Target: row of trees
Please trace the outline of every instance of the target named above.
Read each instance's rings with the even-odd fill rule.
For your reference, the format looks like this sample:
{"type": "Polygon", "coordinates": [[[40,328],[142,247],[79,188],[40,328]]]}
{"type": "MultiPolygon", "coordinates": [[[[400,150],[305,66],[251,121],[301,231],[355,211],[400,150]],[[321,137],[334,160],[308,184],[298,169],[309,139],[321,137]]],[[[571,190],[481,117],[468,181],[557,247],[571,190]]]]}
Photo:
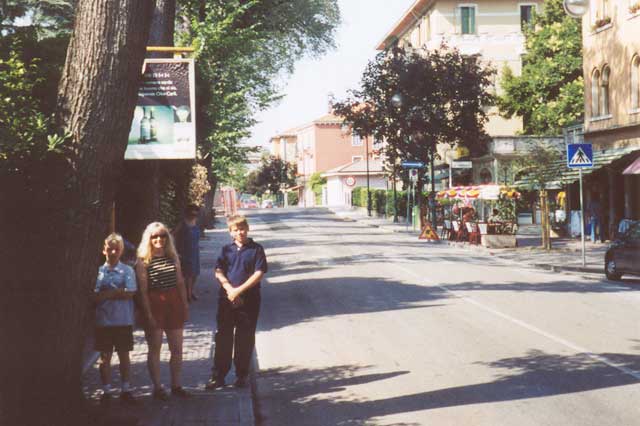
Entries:
{"type": "Polygon", "coordinates": [[[339,16],[336,0],[37,0],[0,0],[0,236],[0,260],[3,272],[0,339],[3,343],[1,354],[0,424],[43,425],[93,424],[84,409],[80,373],[90,294],[103,238],[106,233],[114,201],[118,199],[119,224],[129,220],[131,230],[160,217],[190,196],[201,197],[203,185],[190,185],[190,176],[202,181],[203,169],[187,162],[168,161],[125,164],[123,158],[137,93],[145,46],[181,44],[196,47],[199,163],[205,168],[211,188],[228,177],[233,164],[242,161],[247,151],[239,146],[254,121],[254,113],[278,100],[278,79],[290,71],[296,58],[309,53],[320,54],[331,48],[339,16]]]}

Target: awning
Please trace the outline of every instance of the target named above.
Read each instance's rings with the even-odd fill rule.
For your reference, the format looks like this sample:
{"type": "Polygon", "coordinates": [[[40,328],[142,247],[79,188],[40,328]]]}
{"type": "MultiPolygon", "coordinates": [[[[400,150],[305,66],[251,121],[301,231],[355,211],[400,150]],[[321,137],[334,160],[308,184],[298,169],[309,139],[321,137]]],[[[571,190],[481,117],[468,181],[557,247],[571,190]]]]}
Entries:
{"type": "Polygon", "coordinates": [[[640,157],[639,157],[626,168],[624,170],[622,173],[624,175],[639,175],[640,173],[640,157]]]}
{"type": "Polygon", "coordinates": [[[495,185],[478,185],[476,186],[460,186],[441,191],[436,194],[436,199],[442,199],[446,198],[453,199],[461,199],[466,200],[473,199],[498,200],[501,195],[513,199],[520,198],[520,193],[514,189],[505,186],[495,185]]]}
{"type": "MultiPolygon", "coordinates": [[[[638,147],[627,147],[623,148],[598,150],[593,150],[593,167],[581,169],[583,176],[590,174],[601,168],[610,164],[636,151],[640,151],[638,147]]],[[[547,189],[558,189],[562,188],[563,184],[570,184],[579,179],[579,169],[569,169],[566,164],[566,159],[564,158],[546,166],[544,170],[552,170],[560,168],[563,172],[559,181],[549,182],[547,189]]],[[[521,188],[532,188],[533,185],[529,178],[525,177],[515,182],[515,186],[521,188]]]]}

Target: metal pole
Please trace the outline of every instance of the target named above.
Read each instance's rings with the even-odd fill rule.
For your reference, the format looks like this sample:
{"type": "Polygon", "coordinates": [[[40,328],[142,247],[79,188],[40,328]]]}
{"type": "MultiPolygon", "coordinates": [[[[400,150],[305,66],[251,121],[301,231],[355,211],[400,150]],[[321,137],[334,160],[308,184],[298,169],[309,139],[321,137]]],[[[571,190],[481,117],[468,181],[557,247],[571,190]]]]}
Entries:
{"type": "Polygon", "coordinates": [[[410,199],[411,189],[409,188],[407,188],[407,195],[406,218],[405,222],[406,222],[407,231],[408,231],[408,227],[410,220],[410,199]]]}
{"type": "Polygon", "coordinates": [[[431,219],[431,223],[434,230],[438,228],[436,222],[437,218],[435,208],[435,179],[434,160],[435,152],[431,152],[430,163],[431,185],[431,192],[429,200],[430,200],[431,219]]]}
{"type": "Polygon", "coordinates": [[[580,219],[581,239],[582,261],[582,267],[586,267],[585,243],[584,227],[585,223],[584,218],[583,192],[583,185],[582,170],[580,167],[579,172],[579,178],[580,200],[580,212],[581,210],[580,219]]]}
{"type": "Polygon", "coordinates": [[[449,188],[451,188],[453,187],[452,182],[452,166],[451,159],[449,159],[449,188]]]}
{"type": "Polygon", "coordinates": [[[393,179],[393,223],[398,223],[397,204],[397,199],[396,178],[396,172],[394,168],[393,179]]]}
{"type": "Polygon", "coordinates": [[[367,213],[370,218],[372,215],[371,211],[372,209],[372,204],[370,188],[370,184],[369,161],[369,150],[368,137],[365,138],[366,154],[366,170],[367,192],[367,213]]]}

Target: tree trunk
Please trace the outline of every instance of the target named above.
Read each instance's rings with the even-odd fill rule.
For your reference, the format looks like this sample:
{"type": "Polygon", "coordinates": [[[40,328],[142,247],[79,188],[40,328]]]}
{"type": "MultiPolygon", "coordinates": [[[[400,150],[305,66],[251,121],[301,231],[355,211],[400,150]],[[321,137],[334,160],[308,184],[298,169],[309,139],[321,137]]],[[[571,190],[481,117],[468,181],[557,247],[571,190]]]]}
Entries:
{"type": "Polygon", "coordinates": [[[63,425],[90,424],[84,416],[81,377],[83,342],[90,305],[88,297],[93,287],[103,239],[107,230],[117,179],[122,166],[149,26],[153,0],[84,0],[78,2],[74,32],[69,44],[66,61],[59,87],[57,123],[72,134],[66,161],[52,156],[10,181],[12,200],[2,200],[1,234],[4,240],[0,256],[4,262],[1,305],[1,352],[0,423],[8,425],[63,425]]]}
{"type": "MultiPolygon", "coordinates": [[[[136,245],[139,241],[144,229],[150,222],[160,220],[161,177],[173,161],[151,160],[132,160],[126,162],[123,177],[118,188],[116,206],[116,229],[136,245]]],[[[148,46],[174,46],[175,17],[176,5],[175,0],[156,0],[148,40],[148,46]]],[[[154,52],[147,56],[156,58],[172,57],[172,53],[154,52]]]]}
{"type": "Polygon", "coordinates": [[[550,237],[549,209],[548,206],[548,194],[546,190],[540,190],[540,200],[541,222],[542,244],[542,248],[546,250],[551,250],[550,237]]]}

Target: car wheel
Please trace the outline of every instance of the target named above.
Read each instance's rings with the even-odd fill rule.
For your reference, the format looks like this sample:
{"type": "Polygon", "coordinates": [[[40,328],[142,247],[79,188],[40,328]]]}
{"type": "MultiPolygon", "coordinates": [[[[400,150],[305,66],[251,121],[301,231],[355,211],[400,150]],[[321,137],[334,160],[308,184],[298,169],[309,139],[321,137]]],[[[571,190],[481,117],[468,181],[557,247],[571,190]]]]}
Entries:
{"type": "Polygon", "coordinates": [[[617,269],[615,260],[611,259],[608,259],[605,264],[605,274],[607,278],[607,279],[614,280],[616,281],[621,279],[621,274],[616,272],[617,269]]]}

